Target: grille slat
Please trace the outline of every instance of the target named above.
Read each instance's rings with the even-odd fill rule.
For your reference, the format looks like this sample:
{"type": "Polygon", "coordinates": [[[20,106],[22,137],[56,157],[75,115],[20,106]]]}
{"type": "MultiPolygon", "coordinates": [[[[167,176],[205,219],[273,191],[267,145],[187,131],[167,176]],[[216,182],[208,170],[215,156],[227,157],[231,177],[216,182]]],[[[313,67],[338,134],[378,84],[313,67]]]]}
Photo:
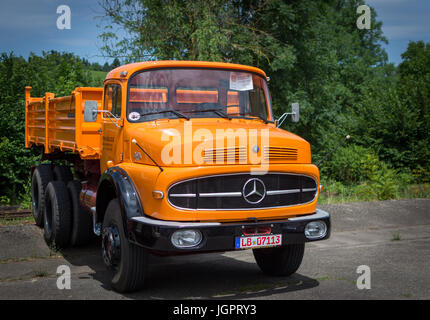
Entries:
{"type": "Polygon", "coordinates": [[[247,174],[235,174],[201,177],[176,183],[171,186],[168,191],[168,200],[170,204],[178,208],[184,209],[203,210],[246,210],[283,207],[303,204],[312,202],[316,197],[318,189],[316,180],[312,177],[298,174],[276,173],[271,173],[262,176],[258,176],[247,174]],[[245,190],[244,185],[250,180],[254,181],[256,179],[260,180],[264,186],[264,197],[259,203],[251,203],[245,199],[245,195],[250,192],[245,190]]]}
{"type": "Polygon", "coordinates": [[[282,147],[266,146],[264,148],[264,160],[269,162],[272,161],[293,160],[293,161],[297,160],[298,154],[298,150],[293,148],[282,147]]]}
{"type": "MultiPolygon", "coordinates": [[[[248,153],[247,147],[227,147],[229,148],[208,149],[203,151],[203,161],[213,163],[225,161],[243,162],[247,161],[248,153]]],[[[263,157],[264,161],[272,161],[276,162],[285,161],[297,161],[298,157],[298,150],[294,148],[281,147],[271,146],[264,146],[263,151],[263,157]]]]}
{"type": "Polygon", "coordinates": [[[246,147],[234,147],[230,148],[226,148],[210,149],[204,150],[203,160],[206,162],[216,163],[217,162],[245,162],[247,155],[246,151],[246,147]]]}

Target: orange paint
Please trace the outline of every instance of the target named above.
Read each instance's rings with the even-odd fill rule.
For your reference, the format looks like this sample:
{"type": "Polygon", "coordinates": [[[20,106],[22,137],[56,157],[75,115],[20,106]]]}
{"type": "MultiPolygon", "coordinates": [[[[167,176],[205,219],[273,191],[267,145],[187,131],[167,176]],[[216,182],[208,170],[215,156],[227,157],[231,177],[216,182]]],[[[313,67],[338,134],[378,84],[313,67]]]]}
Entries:
{"type": "MultiPolygon", "coordinates": [[[[101,175],[108,167],[117,166],[125,170],[132,180],[140,197],[145,214],[158,219],[180,221],[234,221],[247,219],[251,216],[260,219],[278,219],[307,214],[315,212],[318,196],[310,203],[281,208],[246,210],[181,210],[172,206],[166,198],[154,199],[153,190],[161,191],[166,195],[169,187],[176,182],[197,177],[236,173],[249,173],[251,169],[258,169],[259,165],[253,164],[249,157],[254,154],[250,151],[254,146],[249,139],[241,140],[244,130],[248,133],[254,132],[257,143],[261,142],[266,131],[269,135],[267,145],[261,145],[258,152],[253,155],[261,158],[261,165],[265,165],[269,172],[304,174],[315,178],[319,187],[319,172],[317,167],[311,164],[311,152],[309,143],[296,135],[276,127],[274,123],[267,123],[257,118],[196,117],[188,120],[180,117],[170,119],[163,114],[154,120],[142,122],[134,122],[127,118],[127,103],[143,104],[160,104],[160,111],[169,100],[171,93],[166,89],[157,87],[151,88],[131,88],[128,94],[128,80],[136,72],[161,68],[200,68],[249,72],[261,76],[265,84],[266,75],[262,70],[253,67],[226,63],[187,61],[158,61],[128,64],[115,69],[108,73],[104,82],[105,86],[114,84],[118,86],[117,97],[105,102],[104,88],[76,88],[70,96],[55,98],[51,92],[40,98],[31,97],[30,93],[31,87],[25,87],[25,114],[26,120],[25,147],[43,146],[46,154],[57,152],[68,152],[76,154],[83,160],[95,159],[100,161],[101,175]],[[180,163],[165,163],[162,152],[175,135],[179,135],[180,163]],[[112,113],[118,112],[116,121],[107,113],[98,112],[95,122],[84,122],[85,101],[96,101],[98,111],[107,110],[112,113]],[[233,140],[236,149],[228,148],[227,137],[217,138],[221,130],[233,132],[233,140]],[[198,135],[203,132],[213,137],[212,146],[198,149],[204,139],[198,135]],[[226,164],[208,160],[216,160],[217,155],[230,161],[226,164]],[[142,153],[133,140],[136,140],[153,159],[142,153]],[[221,155],[217,153],[219,141],[225,145],[221,155]],[[205,161],[200,162],[189,154],[202,156],[205,161]],[[153,160],[163,167],[163,173],[154,165],[153,160]],[[185,140],[188,135],[191,139],[185,140]]],[[[215,103],[220,99],[221,93],[213,89],[185,88],[180,87],[173,91],[176,96],[176,103],[192,104],[205,103],[215,103]]],[[[226,113],[233,116],[239,112],[240,92],[229,89],[225,96],[226,113]]],[[[267,106],[267,120],[273,121],[268,95],[262,99],[267,106]]],[[[146,110],[139,106],[138,111],[146,110]]],[[[129,106],[129,112],[135,110],[129,106]]]]}

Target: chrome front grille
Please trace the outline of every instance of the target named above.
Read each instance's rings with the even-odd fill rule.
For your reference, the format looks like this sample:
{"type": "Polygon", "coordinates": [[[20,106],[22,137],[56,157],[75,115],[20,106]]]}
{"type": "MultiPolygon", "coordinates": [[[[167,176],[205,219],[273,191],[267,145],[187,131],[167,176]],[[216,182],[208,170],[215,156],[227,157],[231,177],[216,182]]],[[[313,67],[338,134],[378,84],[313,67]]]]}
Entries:
{"type": "Polygon", "coordinates": [[[169,203],[176,208],[196,210],[246,210],[270,208],[283,207],[303,204],[312,202],[316,198],[318,189],[316,180],[312,177],[304,175],[281,173],[271,173],[260,176],[253,175],[245,174],[232,174],[201,177],[180,182],[173,184],[169,189],[167,193],[169,203]]]}

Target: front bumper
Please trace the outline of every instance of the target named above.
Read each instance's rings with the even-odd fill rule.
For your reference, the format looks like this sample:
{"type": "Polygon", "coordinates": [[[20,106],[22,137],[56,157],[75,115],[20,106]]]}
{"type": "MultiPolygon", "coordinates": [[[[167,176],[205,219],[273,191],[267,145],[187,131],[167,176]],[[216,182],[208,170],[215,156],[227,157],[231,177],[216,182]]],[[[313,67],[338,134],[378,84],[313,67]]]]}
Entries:
{"type": "Polygon", "coordinates": [[[218,222],[179,222],[158,220],[147,217],[134,217],[129,220],[128,228],[130,242],[140,245],[153,251],[168,254],[173,254],[199,252],[226,251],[235,250],[235,238],[244,235],[244,230],[250,227],[271,227],[271,234],[282,234],[282,245],[315,241],[324,240],[329,238],[331,229],[330,220],[330,214],[318,208],[315,213],[298,217],[281,220],[251,222],[220,223],[218,222]],[[198,230],[203,234],[203,239],[199,245],[189,248],[176,248],[172,243],[170,238],[173,233],[180,229],[191,229],[198,230]],[[304,235],[304,229],[307,224],[313,221],[324,221],[327,226],[327,234],[322,238],[310,240],[304,235]]]}

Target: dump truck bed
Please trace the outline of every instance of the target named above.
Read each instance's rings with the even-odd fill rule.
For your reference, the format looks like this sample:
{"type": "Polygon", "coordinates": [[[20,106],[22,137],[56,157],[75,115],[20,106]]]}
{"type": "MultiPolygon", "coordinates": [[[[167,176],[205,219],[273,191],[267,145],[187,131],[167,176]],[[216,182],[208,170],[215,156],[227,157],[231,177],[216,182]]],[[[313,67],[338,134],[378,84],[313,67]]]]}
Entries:
{"type": "Polygon", "coordinates": [[[70,152],[79,154],[82,159],[99,159],[101,154],[101,139],[102,119],[98,113],[96,122],[84,122],[84,106],[86,101],[97,101],[97,107],[100,111],[102,108],[103,88],[81,87],[76,88],[70,96],[60,97],[55,97],[53,93],[46,93],[44,97],[39,98],[31,97],[30,94],[31,87],[26,87],[25,94],[25,147],[29,148],[34,145],[44,147],[44,153],[48,154],[55,152],[70,152]]]}

